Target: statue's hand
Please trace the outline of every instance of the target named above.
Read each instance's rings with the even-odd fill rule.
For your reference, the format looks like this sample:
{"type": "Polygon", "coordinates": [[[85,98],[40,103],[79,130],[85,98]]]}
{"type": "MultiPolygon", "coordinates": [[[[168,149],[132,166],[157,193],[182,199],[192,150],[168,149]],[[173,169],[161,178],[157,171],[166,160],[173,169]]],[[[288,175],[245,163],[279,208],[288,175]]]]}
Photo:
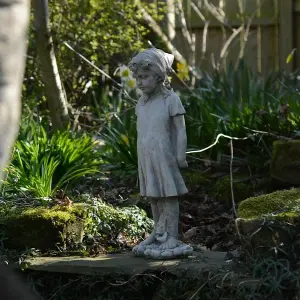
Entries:
{"type": "Polygon", "coordinates": [[[188,168],[188,164],[186,160],[184,159],[177,159],[177,161],[179,168],[185,169],[183,168],[188,168]]]}

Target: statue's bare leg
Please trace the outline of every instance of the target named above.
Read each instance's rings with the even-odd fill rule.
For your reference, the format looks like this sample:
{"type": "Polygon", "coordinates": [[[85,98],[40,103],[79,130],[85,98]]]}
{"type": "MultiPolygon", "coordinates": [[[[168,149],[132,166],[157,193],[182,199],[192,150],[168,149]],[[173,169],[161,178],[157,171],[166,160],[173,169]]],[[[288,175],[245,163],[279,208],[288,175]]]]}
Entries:
{"type": "Polygon", "coordinates": [[[166,240],[161,244],[160,249],[162,250],[171,249],[175,248],[181,244],[181,243],[178,239],[178,234],[179,212],[179,202],[177,198],[166,198],[161,200],[163,207],[163,215],[165,215],[166,221],[166,231],[167,233],[166,240]]]}
{"type": "Polygon", "coordinates": [[[161,243],[166,241],[167,237],[167,220],[166,215],[164,212],[164,210],[163,199],[159,199],[157,203],[157,204],[159,211],[159,219],[156,226],[156,240],[161,243]]]}
{"type": "Polygon", "coordinates": [[[151,234],[143,241],[138,245],[149,245],[155,242],[156,238],[156,228],[159,221],[160,216],[160,212],[158,204],[158,198],[150,198],[151,207],[153,220],[154,222],[154,228],[151,234]]]}

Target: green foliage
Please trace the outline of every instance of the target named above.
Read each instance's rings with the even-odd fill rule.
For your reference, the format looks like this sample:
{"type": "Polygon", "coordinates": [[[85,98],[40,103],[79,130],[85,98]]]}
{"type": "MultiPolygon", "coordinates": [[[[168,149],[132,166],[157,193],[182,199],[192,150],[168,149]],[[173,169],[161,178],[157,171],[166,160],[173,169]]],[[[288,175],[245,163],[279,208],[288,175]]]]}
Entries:
{"type": "MultiPolygon", "coordinates": [[[[133,1],[111,0],[70,0],[61,2],[53,1],[49,1],[49,5],[51,32],[61,78],[63,82],[70,102],[82,103],[86,93],[84,91],[88,82],[92,82],[92,88],[96,90],[98,85],[103,85],[103,81],[107,84],[102,78],[100,73],[79,58],[79,57],[65,46],[64,41],[71,45],[77,51],[106,72],[112,75],[120,63],[127,62],[132,55],[137,51],[147,46],[147,42],[150,31],[148,27],[142,20],[141,15],[137,13],[137,9],[133,1]]],[[[40,77],[37,70],[36,55],[36,49],[33,22],[30,26],[28,51],[29,59],[28,58],[25,78],[26,82],[26,87],[25,100],[31,98],[33,92],[36,97],[34,98],[44,99],[43,86],[40,82],[40,77]]],[[[161,20],[164,16],[166,8],[162,1],[156,1],[155,5],[144,3],[145,7],[156,20],[161,20]]],[[[46,108],[42,104],[41,107],[46,108]]]]}
{"type": "Polygon", "coordinates": [[[130,172],[137,169],[137,148],[136,150],[137,138],[136,123],[135,106],[136,102],[134,100],[125,98],[120,95],[112,94],[101,91],[97,94],[94,90],[92,94],[94,106],[93,114],[100,122],[95,121],[94,126],[101,126],[97,133],[99,136],[105,143],[102,153],[102,157],[108,168],[121,169],[126,170],[130,172]]]}
{"type": "Polygon", "coordinates": [[[116,168],[129,169],[136,169],[138,164],[137,151],[137,135],[135,125],[136,127],[135,121],[127,125],[120,118],[115,115],[114,119],[112,119],[110,124],[106,127],[104,132],[101,135],[105,142],[105,153],[102,158],[116,168]]]}
{"type": "Polygon", "coordinates": [[[262,284],[257,288],[260,293],[265,298],[270,297],[272,298],[277,296],[275,295],[284,295],[285,292],[292,289],[296,290],[299,289],[300,282],[299,281],[299,270],[294,270],[287,259],[276,260],[266,259],[259,262],[254,266],[253,270],[253,274],[254,278],[259,278],[262,284]]]}
{"type": "Polygon", "coordinates": [[[77,135],[68,131],[62,133],[58,132],[49,137],[43,127],[36,124],[26,125],[25,129],[21,129],[19,138],[15,145],[12,161],[8,169],[8,177],[5,183],[5,189],[15,191],[30,192],[33,196],[40,197],[50,197],[59,189],[71,185],[78,179],[87,174],[92,174],[97,172],[101,161],[96,151],[94,143],[90,137],[86,135],[77,135]]]}
{"type": "MultiPolygon", "coordinates": [[[[299,85],[296,74],[287,75],[281,72],[274,72],[265,78],[255,73],[242,62],[236,71],[232,66],[226,71],[217,72],[211,75],[205,72],[193,94],[183,93],[181,97],[187,112],[186,118],[188,142],[190,147],[200,149],[213,143],[216,137],[220,133],[231,136],[242,137],[252,134],[254,130],[269,132],[275,135],[281,135],[289,137],[294,136],[297,129],[300,125],[300,121],[298,117],[300,110],[299,94],[294,87],[299,85]]],[[[248,159],[248,164],[260,167],[271,157],[271,146],[275,136],[265,135],[259,135],[245,141],[234,141],[234,147],[248,159]]],[[[228,153],[228,139],[221,138],[219,143],[202,155],[217,159],[221,154],[228,153]]]]}
{"type": "MultiPolygon", "coordinates": [[[[218,179],[214,187],[214,191],[217,200],[223,202],[228,205],[231,205],[231,183],[230,176],[225,176],[219,179],[218,179]]],[[[253,188],[251,184],[251,182],[242,182],[241,180],[234,178],[233,181],[233,185],[234,199],[237,204],[243,200],[253,195],[253,188]]]]}
{"type": "Polygon", "coordinates": [[[89,197],[91,196],[87,194],[83,194],[78,197],[76,201],[87,203],[89,205],[89,209],[88,218],[91,220],[89,224],[86,229],[89,232],[93,234],[99,234],[113,236],[123,233],[127,236],[131,238],[140,238],[143,234],[151,231],[153,227],[153,221],[147,217],[146,212],[136,206],[120,207],[114,207],[104,202],[100,199],[89,197]]]}

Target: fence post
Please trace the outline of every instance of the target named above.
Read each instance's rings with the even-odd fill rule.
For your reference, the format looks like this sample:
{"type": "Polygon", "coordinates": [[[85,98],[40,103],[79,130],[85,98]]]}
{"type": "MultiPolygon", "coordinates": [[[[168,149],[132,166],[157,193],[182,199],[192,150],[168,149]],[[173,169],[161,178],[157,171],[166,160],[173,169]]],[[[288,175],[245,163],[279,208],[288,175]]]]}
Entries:
{"type": "Polygon", "coordinates": [[[279,58],[280,56],[279,64],[280,68],[290,73],[293,69],[294,59],[288,65],[286,62],[287,57],[294,47],[293,38],[293,0],[279,0],[279,58]]]}

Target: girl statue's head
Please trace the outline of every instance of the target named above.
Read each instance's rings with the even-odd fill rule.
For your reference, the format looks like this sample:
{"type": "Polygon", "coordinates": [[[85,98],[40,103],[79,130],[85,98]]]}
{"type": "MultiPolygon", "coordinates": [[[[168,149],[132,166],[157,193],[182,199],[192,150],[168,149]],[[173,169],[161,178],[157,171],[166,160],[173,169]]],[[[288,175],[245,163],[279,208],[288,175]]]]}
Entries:
{"type": "Polygon", "coordinates": [[[171,71],[171,67],[174,60],[174,56],[163,51],[159,49],[154,48],[150,48],[143,51],[139,53],[133,58],[129,64],[129,67],[133,73],[134,77],[136,78],[138,87],[146,94],[150,94],[161,85],[168,85],[168,79],[167,74],[171,71]]]}

